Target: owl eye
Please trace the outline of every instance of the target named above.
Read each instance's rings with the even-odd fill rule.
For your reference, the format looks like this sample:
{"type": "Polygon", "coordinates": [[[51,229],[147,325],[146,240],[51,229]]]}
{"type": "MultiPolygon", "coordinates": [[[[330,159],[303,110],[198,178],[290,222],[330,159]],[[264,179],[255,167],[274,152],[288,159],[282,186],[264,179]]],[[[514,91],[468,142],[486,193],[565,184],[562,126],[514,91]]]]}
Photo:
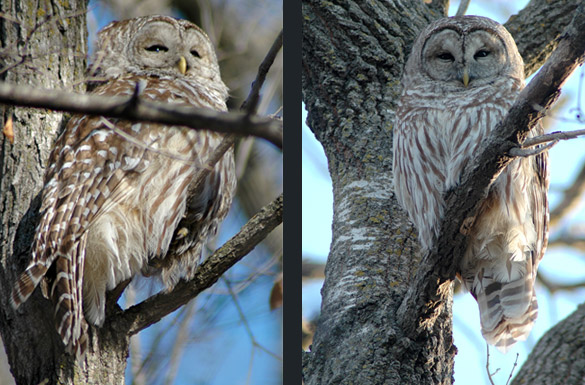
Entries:
{"type": "Polygon", "coordinates": [[[490,55],[490,51],[485,50],[481,50],[475,53],[477,54],[474,55],[474,59],[483,58],[484,58],[490,55]]]}
{"type": "Polygon", "coordinates": [[[148,51],[153,52],[167,52],[168,50],[168,48],[162,45],[156,44],[144,48],[148,51]]]}
{"type": "Polygon", "coordinates": [[[194,49],[193,48],[190,52],[194,57],[201,58],[201,57],[198,51],[194,49]]]}
{"type": "Polygon", "coordinates": [[[453,62],[454,60],[454,58],[452,54],[447,52],[443,52],[445,53],[439,53],[437,56],[438,59],[445,61],[449,61],[453,62]]]}

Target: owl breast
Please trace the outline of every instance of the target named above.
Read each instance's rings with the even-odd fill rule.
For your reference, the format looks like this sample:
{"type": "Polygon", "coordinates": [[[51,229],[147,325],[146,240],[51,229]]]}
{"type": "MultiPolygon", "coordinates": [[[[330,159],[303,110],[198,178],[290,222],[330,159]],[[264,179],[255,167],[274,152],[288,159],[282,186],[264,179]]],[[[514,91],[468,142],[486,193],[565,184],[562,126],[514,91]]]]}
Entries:
{"type": "MultiPolygon", "coordinates": [[[[95,190],[108,202],[96,214],[87,231],[86,258],[84,280],[84,303],[88,320],[98,326],[104,321],[105,292],[139,273],[160,274],[167,285],[171,287],[197,265],[202,246],[208,236],[214,234],[218,223],[226,214],[236,185],[228,176],[234,173],[233,150],[229,150],[208,175],[203,188],[196,190],[190,189],[197,171],[206,166],[213,149],[219,145],[224,136],[213,132],[148,123],[133,123],[115,120],[115,130],[100,118],[86,118],[87,124],[94,127],[92,119],[102,121],[100,128],[89,133],[76,132],[77,138],[85,134],[109,148],[101,153],[105,158],[103,169],[106,176],[112,170],[117,170],[95,190]],[[132,140],[122,141],[123,149],[105,145],[123,134],[132,135],[132,140]],[[179,236],[175,232],[180,223],[187,223],[179,236]]],[[[170,100],[180,104],[185,98],[196,100],[196,95],[189,95],[189,91],[197,92],[196,88],[178,89],[172,84],[163,84],[162,92],[171,94],[170,100]]],[[[107,95],[112,89],[118,94],[119,82],[131,82],[131,79],[122,78],[96,89],[96,93],[107,95]]],[[[161,95],[161,79],[157,79],[155,90],[147,83],[141,95],[145,98],[161,95]]],[[[200,99],[200,107],[207,107],[204,99],[200,99]]]]}
{"type": "Polygon", "coordinates": [[[472,158],[465,154],[476,154],[490,133],[504,116],[523,86],[523,82],[510,78],[502,78],[497,81],[498,93],[487,92],[487,88],[495,85],[478,87],[461,92],[441,92],[441,104],[437,104],[437,88],[426,86],[405,91],[397,111],[397,117],[400,133],[395,139],[395,154],[408,154],[409,158],[395,157],[395,192],[402,205],[409,208],[408,213],[411,220],[419,228],[421,245],[426,249],[430,248],[433,237],[438,237],[440,222],[444,214],[444,193],[458,185],[463,171],[472,158]],[[426,194],[422,194],[419,189],[421,185],[426,187],[426,194]],[[415,178],[404,178],[412,174],[415,178]]]}

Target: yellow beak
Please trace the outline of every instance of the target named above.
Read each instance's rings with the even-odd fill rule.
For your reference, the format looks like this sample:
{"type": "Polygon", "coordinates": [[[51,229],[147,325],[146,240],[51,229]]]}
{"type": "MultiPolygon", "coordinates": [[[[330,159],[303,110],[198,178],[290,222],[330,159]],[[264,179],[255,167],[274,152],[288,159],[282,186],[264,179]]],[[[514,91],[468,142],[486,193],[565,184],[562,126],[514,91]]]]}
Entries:
{"type": "Polygon", "coordinates": [[[464,86],[467,87],[469,82],[469,75],[467,69],[468,68],[464,68],[463,72],[463,76],[462,78],[464,86]]]}
{"type": "Polygon", "coordinates": [[[187,64],[186,60],[182,55],[178,63],[178,68],[182,75],[183,73],[183,76],[186,72],[187,68],[187,64]]]}

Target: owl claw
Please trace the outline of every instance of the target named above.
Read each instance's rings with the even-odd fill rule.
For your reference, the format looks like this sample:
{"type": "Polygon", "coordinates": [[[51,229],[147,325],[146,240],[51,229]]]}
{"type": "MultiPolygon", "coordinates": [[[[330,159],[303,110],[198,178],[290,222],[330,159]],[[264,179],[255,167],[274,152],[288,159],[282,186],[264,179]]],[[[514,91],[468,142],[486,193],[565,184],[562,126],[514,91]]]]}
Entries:
{"type": "Polygon", "coordinates": [[[176,239],[181,239],[185,237],[186,237],[189,232],[187,228],[182,228],[178,230],[176,234],[176,239]]]}
{"type": "Polygon", "coordinates": [[[475,217],[467,217],[463,222],[460,228],[460,233],[466,236],[469,235],[469,234],[474,222],[475,222],[475,217]]]}

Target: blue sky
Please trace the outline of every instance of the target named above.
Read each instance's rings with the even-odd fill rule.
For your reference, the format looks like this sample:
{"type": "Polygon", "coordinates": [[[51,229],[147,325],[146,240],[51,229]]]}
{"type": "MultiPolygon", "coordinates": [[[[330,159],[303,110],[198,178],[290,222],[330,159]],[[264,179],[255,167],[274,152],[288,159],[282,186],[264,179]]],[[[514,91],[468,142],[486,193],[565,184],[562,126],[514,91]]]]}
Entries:
{"type": "MultiPolygon", "coordinates": [[[[303,257],[325,262],[331,241],[331,224],[333,200],[331,182],[323,149],[308,128],[303,123],[302,136],[302,237],[303,257]]],[[[455,364],[455,383],[467,384],[473,378],[475,383],[480,383],[480,376],[485,384],[489,384],[485,368],[486,346],[480,332],[477,304],[470,294],[455,295],[454,308],[454,337],[458,352],[455,364]]],[[[518,344],[505,355],[492,348],[490,352],[490,367],[492,373],[500,369],[493,377],[495,383],[505,384],[518,353],[518,364],[522,364],[538,339],[551,327],[575,310],[585,297],[585,289],[580,289],[569,293],[563,292],[552,294],[537,286],[537,293],[539,305],[539,317],[528,340],[518,344]]],[[[551,181],[550,200],[551,210],[558,203],[561,190],[569,186],[585,159],[585,138],[558,143],[550,152],[551,181]]],[[[562,283],[582,281],[585,277],[585,260],[581,254],[569,248],[549,248],[539,268],[539,273],[556,282],[562,283]]],[[[579,79],[583,70],[579,68],[562,90],[563,106],[547,123],[550,131],[583,129],[585,125],[575,123],[575,111],[579,79]]],[[[524,7],[528,0],[514,2],[504,1],[489,1],[489,7],[482,7],[486,2],[472,1],[467,13],[486,16],[503,23],[513,14],[524,7]]],[[[303,315],[311,317],[319,312],[321,280],[314,280],[303,285],[303,315]]],[[[583,232],[585,217],[584,204],[579,204],[567,219],[551,232],[551,237],[564,232],[583,232]]],[[[453,1],[449,14],[453,15],[459,3],[453,1]]],[[[306,122],[306,110],[302,106],[303,122],[306,122]]]]}

